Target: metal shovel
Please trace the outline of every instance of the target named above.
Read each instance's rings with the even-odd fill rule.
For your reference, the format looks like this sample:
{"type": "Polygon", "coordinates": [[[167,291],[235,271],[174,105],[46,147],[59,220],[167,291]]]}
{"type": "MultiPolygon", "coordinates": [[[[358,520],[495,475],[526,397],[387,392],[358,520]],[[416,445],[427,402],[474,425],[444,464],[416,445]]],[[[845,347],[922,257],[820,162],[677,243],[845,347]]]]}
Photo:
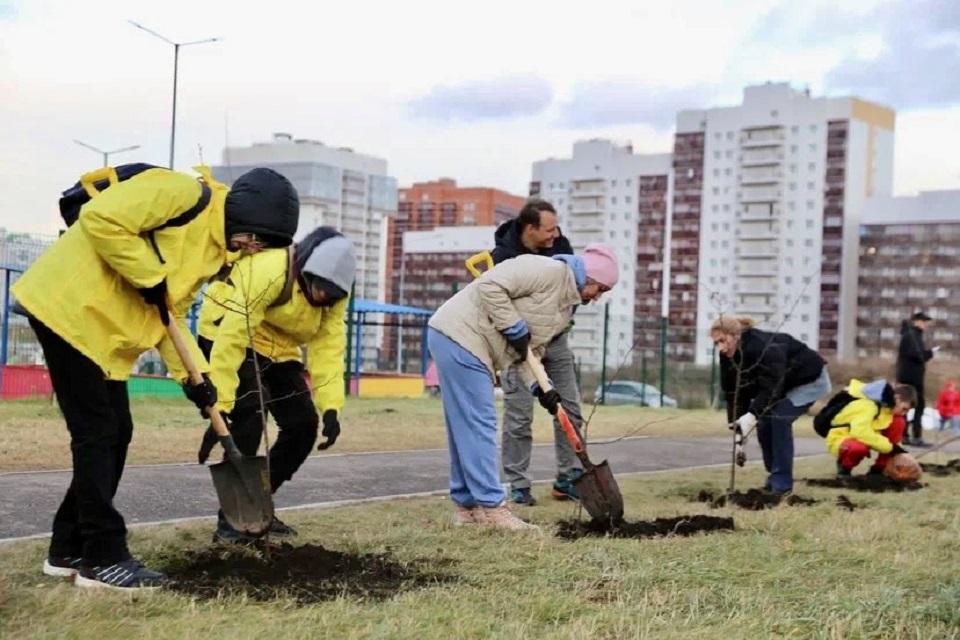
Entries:
{"type": "MultiPolygon", "coordinates": [[[[228,524],[236,530],[247,535],[257,537],[267,533],[274,516],[271,486],[266,457],[260,456],[246,457],[239,451],[219,411],[212,406],[206,409],[214,430],[226,454],[226,459],[209,467],[223,514],[228,524]]],[[[200,384],[203,380],[176,324],[172,319],[166,329],[193,384],[200,384]]]]}
{"type": "MultiPolygon", "coordinates": [[[[593,464],[588,457],[583,442],[562,406],[558,406],[557,418],[568,440],[584,467],[584,474],[573,483],[578,491],[582,505],[594,520],[615,525],[622,521],[624,510],[623,499],[616,480],[606,460],[597,465],[593,464]]],[[[553,388],[540,361],[532,353],[528,352],[527,363],[539,385],[545,392],[553,388]]]]}

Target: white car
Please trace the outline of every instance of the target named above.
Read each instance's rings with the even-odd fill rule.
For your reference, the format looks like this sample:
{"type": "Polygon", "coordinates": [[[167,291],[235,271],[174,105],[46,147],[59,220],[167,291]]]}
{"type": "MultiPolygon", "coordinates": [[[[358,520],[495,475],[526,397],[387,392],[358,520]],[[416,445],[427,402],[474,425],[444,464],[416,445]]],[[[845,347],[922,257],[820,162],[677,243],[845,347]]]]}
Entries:
{"type": "MultiPolygon", "coordinates": [[[[630,405],[657,408],[661,408],[660,390],[652,385],[633,381],[616,381],[605,384],[606,393],[602,394],[599,386],[594,395],[595,404],[614,405],[630,405]]],[[[664,394],[662,406],[668,408],[677,408],[677,400],[664,394]]]]}

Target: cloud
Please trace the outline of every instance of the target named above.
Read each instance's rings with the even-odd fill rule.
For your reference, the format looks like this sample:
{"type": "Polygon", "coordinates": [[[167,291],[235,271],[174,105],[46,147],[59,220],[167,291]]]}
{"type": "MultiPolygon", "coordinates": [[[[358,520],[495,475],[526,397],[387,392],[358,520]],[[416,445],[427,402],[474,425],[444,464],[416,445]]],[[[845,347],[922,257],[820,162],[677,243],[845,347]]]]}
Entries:
{"type": "Polygon", "coordinates": [[[681,110],[708,106],[715,94],[714,88],[706,85],[677,88],[659,88],[646,83],[627,80],[611,81],[582,81],[574,85],[571,99],[562,105],[560,118],[562,125],[573,128],[584,128],[615,125],[636,124],[645,124],[656,130],[668,130],[674,124],[677,112],[681,110]]]}
{"type": "Polygon", "coordinates": [[[499,120],[539,114],[549,107],[553,99],[553,88],[549,81],[533,75],[512,75],[486,80],[475,80],[462,83],[435,86],[426,94],[407,103],[407,111],[413,118],[438,122],[499,120]]]}
{"type": "Polygon", "coordinates": [[[878,55],[868,60],[852,56],[846,58],[826,75],[825,83],[830,89],[844,90],[903,109],[942,107],[960,104],[960,4],[955,0],[916,0],[887,7],[878,13],[882,26],[883,45],[878,55]]]}

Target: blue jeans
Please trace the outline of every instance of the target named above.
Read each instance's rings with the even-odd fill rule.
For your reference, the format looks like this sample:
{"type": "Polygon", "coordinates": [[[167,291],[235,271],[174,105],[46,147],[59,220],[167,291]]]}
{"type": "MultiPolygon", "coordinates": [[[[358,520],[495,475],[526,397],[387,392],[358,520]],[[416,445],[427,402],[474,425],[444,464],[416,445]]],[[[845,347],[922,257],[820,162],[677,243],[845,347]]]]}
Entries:
{"type": "Polygon", "coordinates": [[[794,451],[793,423],[808,410],[812,403],[799,406],[794,405],[789,399],[785,398],[773,406],[768,415],[759,420],[757,426],[757,437],[762,453],[765,468],[769,474],[767,482],[770,489],[776,492],[792,491],[793,479],[792,475],[794,451]]]}
{"type": "Polygon", "coordinates": [[[436,364],[447,433],[450,463],[450,497],[457,505],[469,508],[476,506],[495,507],[507,498],[500,480],[497,441],[497,418],[494,400],[494,385],[490,371],[477,357],[433,328],[428,329],[429,350],[436,364]]]}

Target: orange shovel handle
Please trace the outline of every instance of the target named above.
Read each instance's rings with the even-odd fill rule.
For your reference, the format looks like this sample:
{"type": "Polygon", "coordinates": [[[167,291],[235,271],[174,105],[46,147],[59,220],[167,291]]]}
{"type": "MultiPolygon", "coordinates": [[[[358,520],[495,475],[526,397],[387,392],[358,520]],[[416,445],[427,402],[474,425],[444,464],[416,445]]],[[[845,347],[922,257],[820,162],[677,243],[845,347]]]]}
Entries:
{"type": "MultiPolygon", "coordinates": [[[[585,453],[585,447],[576,430],[562,406],[558,406],[557,418],[566,436],[577,455],[585,453]]],[[[553,388],[540,361],[533,353],[528,351],[527,364],[530,368],[539,386],[544,392],[549,391],[553,388]]]]}

